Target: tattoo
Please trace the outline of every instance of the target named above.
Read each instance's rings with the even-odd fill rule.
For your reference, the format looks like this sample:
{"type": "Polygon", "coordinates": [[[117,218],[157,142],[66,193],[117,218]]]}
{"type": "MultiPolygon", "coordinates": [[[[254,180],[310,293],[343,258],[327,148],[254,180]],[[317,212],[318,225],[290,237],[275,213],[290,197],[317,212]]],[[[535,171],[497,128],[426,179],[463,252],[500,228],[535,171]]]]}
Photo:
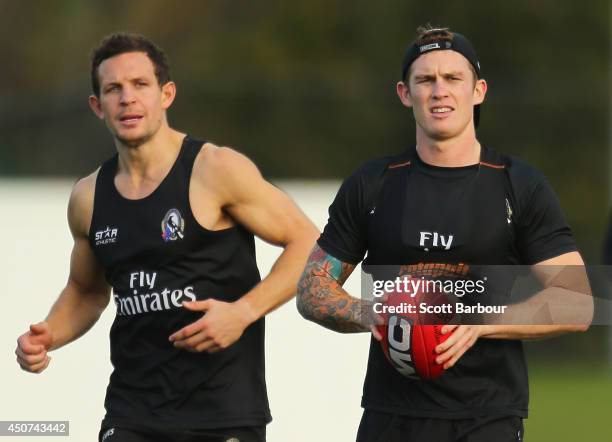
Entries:
{"type": "Polygon", "coordinates": [[[369,331],[367,316],[363,313],[371,309],[361,300],[351,297],[341,286],[354,270],[355,265],[342,262],[322,250],[319,246],[315,245],[298,285],[297,306],[303,317],[332,330],[346,333],[355,332],[369,331]]]}

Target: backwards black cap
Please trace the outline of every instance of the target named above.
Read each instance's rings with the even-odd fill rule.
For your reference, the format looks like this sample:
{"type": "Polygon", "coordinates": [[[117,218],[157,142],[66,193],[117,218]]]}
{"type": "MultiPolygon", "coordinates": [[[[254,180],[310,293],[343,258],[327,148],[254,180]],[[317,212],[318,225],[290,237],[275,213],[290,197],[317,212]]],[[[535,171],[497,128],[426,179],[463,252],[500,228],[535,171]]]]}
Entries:
{"type": "MultiPolygon", "coordinates": [[[[437,50],[452,50],[459,53],[464,56],[473,67],[478,78],[481,78],[481,70],[475,48],[469,40],[464,36],[458,33],[448,31],[453,36],[450,40],[442,35],[438,38],[432,37],[427,43],[419,44],[415,42],[408,48],[404,56],[402,66],[402,80],[404,81],[407,73],[410,67],[418,57],[426,53],[437,50]]],[[[480,116],[480,105],[474,105],[474,122],[476,127],[478,127],[480,116]]],[[[429,32],[441,31],[443,29],[431,29],[429,32]]]]}

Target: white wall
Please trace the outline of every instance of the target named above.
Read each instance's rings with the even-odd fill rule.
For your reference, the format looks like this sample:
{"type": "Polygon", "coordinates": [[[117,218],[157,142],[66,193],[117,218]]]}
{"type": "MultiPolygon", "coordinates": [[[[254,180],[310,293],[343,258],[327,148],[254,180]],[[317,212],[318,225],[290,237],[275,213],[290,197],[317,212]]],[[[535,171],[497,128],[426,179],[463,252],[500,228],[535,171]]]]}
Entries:
{"type": "MultiPolygon", "coordinates": [[[[103,401],[110,371],[108,334],[115,312],[115,306],[111,303],[96,326],[77,341],[53,353],[50,367],[40,375],[25,373],[16,365],[14,352],[17,337],[25,331],[29,324],[43,320],[66,280],[71,242],[66,220],[66,208],[72,182],[65,180],[0,181],[0,211],[2,230],[0,261],[0,279],[2,283],[0,313],[0,420],[69,420],[71,436],[67,439],[77,441],[96,441],[100,421],[104,414],[103,401]]],[[[297,312],[293,301],[267,317],[267,382],[274,421],[268,427],[268,441],[275,442],[350,441],[354,439],[361,413],[360,404],[362,381],[365,373],[369,335],[338,335],[306,321],[297,312]]],[[[290,194],[320,229],[327,221],[327,210],[339,183],[281,182],[279,186],[290,194]]],[[[258,240],[257,249],[259,269],[265,276],[280,251],[258,240]]],[[[359,295],[359,270],[347,282],[349,292],[359,295]]],[[[20,442],[31,438],[21,437],[20,442]]]]}

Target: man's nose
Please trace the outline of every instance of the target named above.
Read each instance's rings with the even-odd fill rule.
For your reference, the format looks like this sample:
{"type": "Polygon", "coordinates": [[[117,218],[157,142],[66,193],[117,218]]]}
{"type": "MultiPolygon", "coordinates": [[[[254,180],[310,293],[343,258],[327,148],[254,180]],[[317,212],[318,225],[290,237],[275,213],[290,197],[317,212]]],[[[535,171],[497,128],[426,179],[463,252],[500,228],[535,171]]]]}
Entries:
{"type": "Polygon", "coordinates": [[[129,104],[133,103],[135,99],[135,95],[133,90],[131,87],[127,86],[122,89],[121,98],[121,104],[129,104]]]}
{"type": "Polygon", "coordinates": [[[446,97],[448,94],[448,90],[447,86],[441,77],[437,77],[433,83],[433,95],[435,98],[439,98],[446,97]]]}

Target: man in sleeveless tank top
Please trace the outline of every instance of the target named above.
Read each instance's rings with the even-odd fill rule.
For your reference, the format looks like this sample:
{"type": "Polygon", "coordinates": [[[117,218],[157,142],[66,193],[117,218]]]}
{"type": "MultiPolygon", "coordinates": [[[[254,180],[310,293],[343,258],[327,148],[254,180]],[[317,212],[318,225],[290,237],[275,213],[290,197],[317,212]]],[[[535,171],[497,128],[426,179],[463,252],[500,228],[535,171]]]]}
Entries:
{"type": "Polygon", "coordinates": [[[293,297],[299,277],[318,231],[288,196],[263,179],[253,162],[234,150],[194,139],[169,127],[167,113],[177,93],[163,52],[147,38],[131,34],[114,34],[104,39],[93,53],[91,71],[93,93],[88,100],[96,116],[105,123],[114,138],[117,154],[75,185],[68,206],[68,221],[74,240],[68,282],[45,320],[32,325],[18,340],[17,359],[23,370],[39,374],[50,364],[50,352],[78,338],[94,325],[111,299],[116,306],[116,316],[110,332],[112,372],[105,400],[106,412],[98,440],[108,442],[155,441],[265,441],[265,427],[270,420],[264,370],[264,315],[293,297]],[[255,261],[254,235],[284,249],[267,277],[261,280],[255,261]]]}
{"type": "Polygon", "coordinates": [[[445,29],[419,28],[419,36],[406,53],[397,93],[403,106],[412,108],[416,124],[416,146],[397,156],[369,161],[344,182],[329,210],[329,221],[312,252],[298,287],[298,310],[307,319],[340,333],[373,332],[362,400],[364,412],[357,436],[358,442],[467,441],[520,441],[523,437],[522,419],[527,417],[528,399],[527,373],[521,341],[587,329],[592,317],[592,301],[584,273],[578,277],[582,302],[576,312],[576,322],[527,324],[517,325],[506,322],[442,326],[442,333],[450,337],[435,348],[436,362],[444,367],[444,373],[434,381],[404,376],[386,358],[378,341],[383,338],[373,324],[380,321],[365,301],[352,297],[341,287],[360,261],[370,267],[386,265],[409,269],[409,274],[417,279],[436,269],[475,265],[526,265],[547,288],[529,301],[545,304],[546,299],[571,292],[558,284],[563,266],[576,266],[583,272],[583,262],[552,189],[540,172],[517,159],[500,155],[478,143],[475,128],[487,89],[473,45],[463,36],[445,29]]]}

